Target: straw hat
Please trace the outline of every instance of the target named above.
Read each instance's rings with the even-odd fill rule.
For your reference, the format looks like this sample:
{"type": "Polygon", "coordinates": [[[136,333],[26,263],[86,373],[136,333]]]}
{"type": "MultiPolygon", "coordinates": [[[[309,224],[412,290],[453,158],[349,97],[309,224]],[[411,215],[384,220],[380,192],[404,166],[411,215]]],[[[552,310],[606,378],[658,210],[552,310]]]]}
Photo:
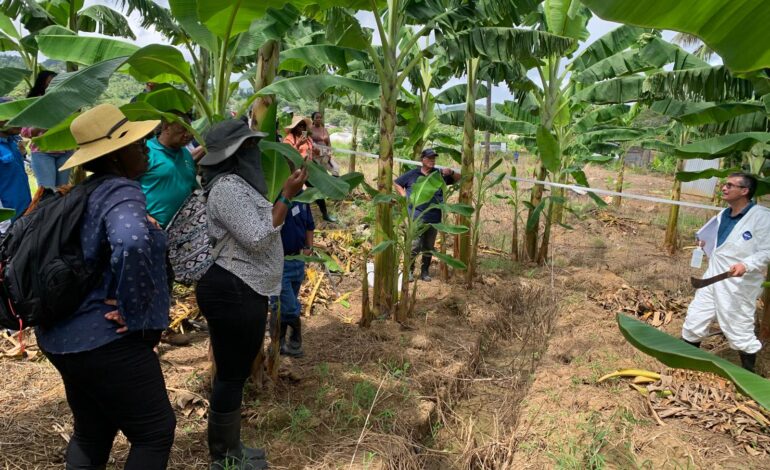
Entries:
{"type": "Polygon", "coordinates": [[[292,131],[300,122],[304,121],[306,124],[308,131],[312,125],[312,121],[308,118],[303,116],[294,116],[292,119],[291,124],[284,129],[287,133],[292,131]]]}
{"type": "Polygon", "coordinates": [[[134,122],[129,121],[120,109],[110,104],[102,104],[91,109],[74,119],[70,126],[70,130],[78,145],[78,150],[61,166],[60,171],[74,167],[96,159],[128,145],[146,136],[160,124],[159,120],[138,121],[134,122]]]}

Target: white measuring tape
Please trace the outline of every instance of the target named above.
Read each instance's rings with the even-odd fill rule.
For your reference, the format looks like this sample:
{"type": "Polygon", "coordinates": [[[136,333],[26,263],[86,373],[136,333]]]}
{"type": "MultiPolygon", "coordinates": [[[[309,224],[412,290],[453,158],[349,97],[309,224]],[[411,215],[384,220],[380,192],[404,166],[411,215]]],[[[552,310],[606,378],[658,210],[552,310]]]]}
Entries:
{"type": "MultiPolygon", "coordinates": [[[[625,198],[639,200],[656,203],[675,205],[692,208],[719,211],[723,210],[723,207],[714,206],[683,201],[678,201],[657,197],[595,188],[544,181],[529,178],[513,177],[506,175],[506,179],[534,185],[539,184],[544,186],[569,189],[580,195],[584,195],[589,192],[599,195],[612,196],[618,196],[625,198]]],[[[321,145],[316,145],[316,147],[330,150],[337,153],[352,155],[359,155],[375,159],[379,159],[379,155],[365,152],[347,150],[334,148],[321,145]]],[[[392,159],[403,164],[415,166],[421,166],[420,162],[412,160],[397,158],[392,159]]],[[[444,168],[437,165],[436,168],[444,168]]]]}

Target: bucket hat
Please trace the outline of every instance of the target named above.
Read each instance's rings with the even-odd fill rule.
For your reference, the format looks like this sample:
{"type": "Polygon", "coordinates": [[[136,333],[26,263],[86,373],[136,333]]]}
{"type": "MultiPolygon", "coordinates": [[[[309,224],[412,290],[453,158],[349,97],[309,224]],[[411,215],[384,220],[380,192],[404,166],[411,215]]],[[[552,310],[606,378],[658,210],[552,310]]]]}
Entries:
{"type": "Polygon", "coordinates": [[[287,133],[294,129],[299,123],[304,121],[306,125],[308,130],[309,130],[312,125],[312,121],[308,118],[303,116],[294,116],[289,126],[286,127],[285,130],[287,133]]]}
{"type": "Polygon", "coordinates": [[[214,124],[205,136],[206,149],[207,154],[197,163],[202,166],[211,166],[219,164],[234,154],[246,139],[254,137],[266,137],[266,133],[251,130],[247,123],[239,119],[229,120],[214,124]]]}
{"type": "Polygon", "coordinates": [[[128,145],[146,136],[160,124],[160,120],[134,121],[129,121],[119,108],[111,104],[101,104],[85,112],[73,120],[70,126],[70,130],[78,145],[78,150],[60,167],[59,171],[68,169],[96,159],[128,145]]]}

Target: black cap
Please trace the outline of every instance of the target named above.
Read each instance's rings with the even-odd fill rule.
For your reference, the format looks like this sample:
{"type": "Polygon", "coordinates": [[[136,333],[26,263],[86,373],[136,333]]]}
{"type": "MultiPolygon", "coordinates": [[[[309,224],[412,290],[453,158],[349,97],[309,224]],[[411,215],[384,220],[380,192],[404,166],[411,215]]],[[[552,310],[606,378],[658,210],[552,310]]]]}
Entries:
{"type": "Polygon", "coordinates": [[[436,152],[433,148],[425,148],[421,153],[421,158],[435,158],[439,155],[436,152]]]}

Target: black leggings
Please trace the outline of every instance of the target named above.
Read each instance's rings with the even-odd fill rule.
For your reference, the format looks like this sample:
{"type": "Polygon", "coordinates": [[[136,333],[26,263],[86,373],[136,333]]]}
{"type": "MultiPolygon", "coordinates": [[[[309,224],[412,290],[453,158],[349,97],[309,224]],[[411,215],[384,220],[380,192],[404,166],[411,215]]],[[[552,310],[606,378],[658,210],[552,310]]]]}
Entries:
{"type": "Polygon", "coordinates": [[[74,418],[74,431],[68,446],[66,460],[68,469],[102,469],[107,462],[114,438],[118,430],[122,431],[132,445],[124,469],[129,470],[153,470],[166,468],[174,436],[176,419],[168,398],[158,358],[153,349],[160,339],[161,331],[147,331],[128,334],[122,338],[90,351],[68,354],[45,354],[61,375],[65,386],[66,396],[74,418]]]}
{"type": "Polygon", "coordinates": [[[216,370],[210,402],[211,409],[216,412],[227,413],[238,409],[241,405],[244,385],[250,374],[253,362],[261,348],[264,335],[268,308],[268,298],[257,293],[236,276],[215,263],[198,282],[196,292],[197,301],[201,311],[208,323],[216,370]]]}

